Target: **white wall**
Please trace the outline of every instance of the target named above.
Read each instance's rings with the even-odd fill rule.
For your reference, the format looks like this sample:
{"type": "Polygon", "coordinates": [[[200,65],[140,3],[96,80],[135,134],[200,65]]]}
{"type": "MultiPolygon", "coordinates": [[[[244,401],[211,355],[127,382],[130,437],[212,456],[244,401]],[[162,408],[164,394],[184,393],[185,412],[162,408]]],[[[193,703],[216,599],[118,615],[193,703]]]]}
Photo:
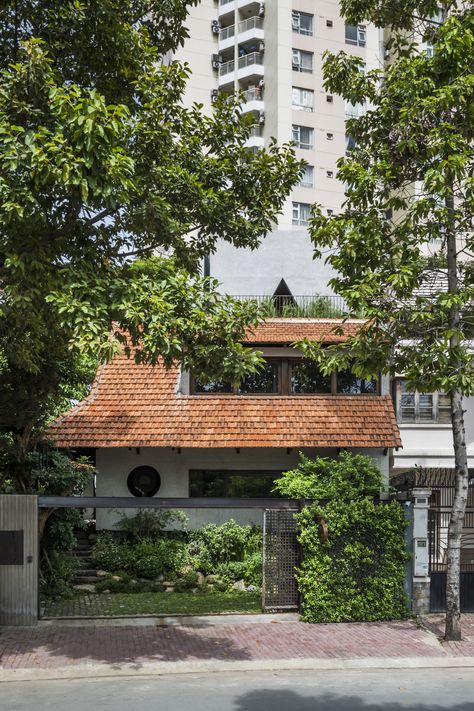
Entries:
{"type": "MultiPolygon", "coordinates": [[[[454,468],[454,457],[451,425],[429,424],[399,424],[400,431],[403,445],[403,449],[394,452],[394,469],[406,469],[416,465],[424,467],[435,467],[454,468]]],[[[466,443],[468,451],[469,467],[474,467],[474,398],[465,398],[465,415],[466,443]]]]}
{"type": "MultiPolygon", "coordinates": [[[[184,449],[179,453],[168,448],[141,448],[138,455],[135,449],[121,448],[97,449],[97,466],[98,470],[96,496],[130,496],[127,486],[127,477],[131,470],[138,466],[144,465],[153,466],[160,474],[162,484],[156,497],[188,497],[188,469],[212,469],[221,468],[231,470],[287,470],[296,466],[298,461],[298,450],[294,449],[288,454],[286,449],[269,448],[253,449],[241,449],[239,454],[235,449],[184,449]]],[[[197,527],[206,522],[222,523],[232,517],[241,523],[261,523],[262,515],[259,510],[225,509],[187,510],[190,528],[197,527]]],[[[107,509],[97,509],[97,528],[112,528],[118,516],[107,509]]],[[[374,456],[388,481],[388,457],[380,450],[356,450],[374,456]]],[[[336,456],[336,450],[304,449],[304,453],[309,456],[336,456]]],[[[131,515],[136,510],[129,510],[131,515]]]]}

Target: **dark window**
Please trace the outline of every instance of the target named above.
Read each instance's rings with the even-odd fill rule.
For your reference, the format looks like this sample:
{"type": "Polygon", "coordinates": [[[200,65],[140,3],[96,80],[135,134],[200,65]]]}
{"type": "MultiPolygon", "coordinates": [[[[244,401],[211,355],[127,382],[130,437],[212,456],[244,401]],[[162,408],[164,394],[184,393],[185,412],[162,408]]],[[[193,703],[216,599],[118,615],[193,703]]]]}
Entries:
{"type": "Polygon", "coordinates": [[[275,480],[281,476],[281,471],[245,471],[199,470],[189,470],[189,497],[256,498],[264,498],[277,496],[272,490],[275,480]]]}
{"type": "Polygon", "coordinates": [[[213,381],[206,383],[196,380],[194,384],[194,388],[195,392],[200,393],[232,393],[233,389],[231,384],[220,381],[213,381]]]}
{"type": "Polygon", "coordinates": [[[128,476],[127,481],[127,485],[130,492],[137,497],[150,497],[155,495],[159,490],[161,483],[161,478],[158,472],[153,467],[147,466],[139,466],[132,470],[128,476]]]}
{"type": "Polygon", "coordinates": [[[238,393],[248,394],[257,393],[274,393],[278,392],[278,368],[277,363],[267,362],[263,369],[256,373],[246,376],[238,388],[238,393]]]}
{"type": "Polygon", "coordinates": [[[291,392],[296,393],[331,393],[331,376],[322,374],[318,365],[309,361],[304,361],[300,362],[293,362],[291,365],[291,392]]]}
{"type": "Polygon", "coordinates": [[[377,390],[377,382],[374,378],[370,379],[363,379],[356,376],[350,371],[342,371],[337,374],[337,393],[346,394],[376,394],[377,390]]]}
{"type": "Polygon", "coordinates": [[[451,424],[450,409],[450,397],[443,392],[421,393],[417,391],[408,390],[406,381],[402,380],[398,380],[396,384],[397,418],[400,423],[430,423],[451,424]]]}

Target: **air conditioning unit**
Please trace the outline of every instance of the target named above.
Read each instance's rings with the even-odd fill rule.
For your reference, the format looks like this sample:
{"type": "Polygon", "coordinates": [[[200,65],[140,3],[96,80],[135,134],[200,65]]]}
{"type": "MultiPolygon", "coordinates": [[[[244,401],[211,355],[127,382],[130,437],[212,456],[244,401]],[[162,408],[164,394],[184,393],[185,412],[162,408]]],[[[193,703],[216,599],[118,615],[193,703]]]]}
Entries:
{"type": "Polygon", "coordinates": [[[264,2],[261,2],[259,6],[259,12],[258,14],[260,18],[264,17],[265,13],[265,6],[264,2]]]}
{"type": "Polygon", "coordinates": [[[218,89],[212,89],[211,92],[211,101],[212,103],[216,102],[219,94],[218,89]]]}
{"type": "Polygon", "coordinates": [[[262,53],[265,51],[265,45],[263,41],[260,41],[258,45],[258,50],[261,54],[262,53]]]}
{"type": "Polygon", "coordinates": [[[212,62],[212,67],[214,70],[218,70],[220,66],[221,62],[221,58],[220,55],[216,54],[213,54],[212,57],[211,64],[212,62]]]}
{"type": "Polygon", "coordinates": [[[265,114],[262,110],[259,114],[259,116],[258,121],[259,125],[263,125],[265,122],[265,114]]]}
{"type": "Polygon", "coordinates": [[[212,20],[211,25],[212,32],[217,35],[220,34],[221,28],[218,20],[212,20]]]}
{"type": "Polygon", "coordinates": [[[264,87],[264,80],[265,79],[261,78],[258,83],[258,88],[259,86],[260,91],[263,91],[264,87]]]}

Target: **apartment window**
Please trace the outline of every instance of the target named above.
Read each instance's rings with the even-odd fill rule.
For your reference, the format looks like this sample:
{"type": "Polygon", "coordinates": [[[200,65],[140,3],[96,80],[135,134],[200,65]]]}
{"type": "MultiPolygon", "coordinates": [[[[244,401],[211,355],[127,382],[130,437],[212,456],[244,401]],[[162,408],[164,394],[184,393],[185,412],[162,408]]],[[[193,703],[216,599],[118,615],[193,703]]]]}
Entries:
{"type": "Polygon", "coordinates": [[[265,498],[279,496],[273,492],[274,483],[281,475],[282,471],[242,470],[189,470],[189,497],[248,498],[265,498]]]}
{"type": "Polygon", "coordinates": [[[345,104],[345,116],[349,118],[357,118],[361,116],[365,113],[365,104],[361,103],[354,104],[347,101],[345,104]]]}
{"type": "Polygon", "coordinates": [[[310,165],[306,165],[303,173],[299,181],[298,186],[306,188],[314,188],[314,167],[310,165]]]}
{"type": "Polygon", "coordinates": [[[365,47],[366,43],[366,28],[362,25],[354,26],[345,24],[345,42],[348,44],[361,47],[365,47]]]}
{"type": "Polygon", "coordinates": [[[352,151],[356,146],[356,142],[354,138],[354,137],[349,134],[345,134],[345,156],[349,156],[352,151]]]}
{"type": "Polygon", "coordinates": [[[409,391],[405,380],[401,379],[396,382],[397,419],[401,423],[416,423],[420,424],[427,423],[451,424],[450,409],[450,397],[443,392],[421,393],[417,391],[409,391]]]}
{"type": "Polygon", "coordinates": [[[292,87],[292,106],[294,110],[299,110],[311,112],[313,111],[314,103],[314,92],[311,90],[296,87],[292,87]]]}
{"type": "Polygon", "coordinates": [[[309,150],[313,149],[314,145],[314,129],[309,127],[297,125],[292,125],[292,134],[293,140],[298,148],[302,149],[309,150]]]}
{"type": "Polygon", "coordinates": [[[294,71],[304,72],[308,73],[312,73],[313,69],[313,53],[297,49],[292,49],[292,67],[294,71]]]}
{"type": "Polygon", "coordinates": [[[292,28],[293,32],[303,35],[309,36],[313,36],[313,16],[314,15],[297,11],[292,11],[292,28]]]}
{"type": "Polygon", "coordinates": [[[292,207],[292,223],[295,225],[308,225],[309,220],[310,216],[310,211],[311,205],[307,203],[293,202],[292,207]]]}
{"type": "Polygon", "coordinates": [[[309,361],[295,362],[291,363],[291,392],[297,394],[312,394],[316,393],[323,394],[331,394],[332,390],[332,380],[331,375],[323,375],[319,367],[316,363],[309,361]]]}

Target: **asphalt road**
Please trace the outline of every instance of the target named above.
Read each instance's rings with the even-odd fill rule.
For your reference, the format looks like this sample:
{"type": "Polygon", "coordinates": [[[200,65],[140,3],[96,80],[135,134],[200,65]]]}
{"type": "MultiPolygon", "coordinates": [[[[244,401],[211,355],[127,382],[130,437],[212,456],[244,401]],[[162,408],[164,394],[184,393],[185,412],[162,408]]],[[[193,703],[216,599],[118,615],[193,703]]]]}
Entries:
{"type": "Polygon", "coordinates": [[[132,678],[21,682],[4,683],[0,685],[0,711],[282,711],[434,711],[448,709],[452,711],[474,711],[474,669],[410,670],[295,672],[267,672],[225,673],[132,678]]]}

